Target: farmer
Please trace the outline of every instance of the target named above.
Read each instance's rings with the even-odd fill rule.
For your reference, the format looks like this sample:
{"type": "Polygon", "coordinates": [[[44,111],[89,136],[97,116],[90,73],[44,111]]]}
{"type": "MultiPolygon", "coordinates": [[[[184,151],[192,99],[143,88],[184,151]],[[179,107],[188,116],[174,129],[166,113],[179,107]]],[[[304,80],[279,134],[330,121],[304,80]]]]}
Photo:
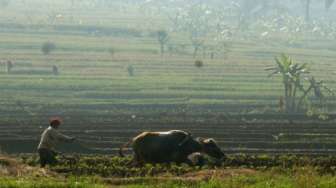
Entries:
{"type": "Polygon", "coordinates": [[[56,157],[57,153],[55,149],[56,145],[60,142],[72,142],[76,139],[74,137],[70,137],[65,135],[61,133],[57,130],[61,124],[62,123],[61,119],[56,117],[57,118],[51,118],[49,121],[50,126],[42,133],[40,142],[38,146],[38,151],[40,159],[40,163],[41,167],[45,167],[46,163],[47,164],[53,165],[57,163],[56,157]]]}

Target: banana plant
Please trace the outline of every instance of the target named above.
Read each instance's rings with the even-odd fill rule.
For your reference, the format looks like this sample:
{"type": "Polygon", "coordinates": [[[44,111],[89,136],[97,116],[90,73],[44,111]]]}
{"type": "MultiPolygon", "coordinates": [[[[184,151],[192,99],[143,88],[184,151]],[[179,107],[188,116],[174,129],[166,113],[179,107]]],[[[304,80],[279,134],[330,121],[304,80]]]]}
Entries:
{"type": "Polygon", "coordinates": [[[284,97],[280,97],[285,99],[285,113],[295,113],[300,112],[310,105],[306,104],[312,104],[313,101],[308,101],[308,96],[313,96],[320,101],[320,105],[322,106],[326,104],[325,92],[332,96],[336,96],[335,95],[334,91],[325,85],[323,81],[318,81],[313,77],[303,77],[304,74],[308,74],[307,64],[302,64],[294,63],[292,59],[288,55],[283,54],[278,58],[276,58],[276,67],[265,69],[269,71],[273,71],[269,74],[269,77],[279,74],[282,76],[282,80],[284,88],[284,97]],[[306,84],[301,83],[306,80],[310,83],[306,84]]]}
{"type": "Polygon", "coordinates": [[[279,58],[275,58],[275,59],[277,66],[266,69],[266,70],[271,71],[273,71],[269,75],[269,77],[279,74],[282,76],[282,81],[284,88],[285,109],[287,113],[292,113],[296,111],[298,102],[296,102],[297,98],[298,91],[304,91],[304,88],[302,82],[301,84],[302,79],[302,75],[308,73],[307,68],[307,64],[300,65],[296,63],[294,63],[292,59],[288,56],[284,54],[282,54],[279,58]]]}

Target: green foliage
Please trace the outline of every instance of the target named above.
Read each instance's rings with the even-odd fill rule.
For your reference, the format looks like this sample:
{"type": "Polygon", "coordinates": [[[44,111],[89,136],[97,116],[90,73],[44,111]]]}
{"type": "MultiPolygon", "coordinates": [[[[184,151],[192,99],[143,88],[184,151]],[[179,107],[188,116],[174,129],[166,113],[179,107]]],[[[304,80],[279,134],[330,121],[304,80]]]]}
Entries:
{"type": "MultiPolygon", "coordinates": [[[[31,188],[33,185],[38,188],[44,185],[51,188],[66,187],[71,187],[75,185],[78,187],[87,187],[92,186],[103,187],[100,178],[101,176],[105,180],[111,179],[126,178],[117,184],[135,188],[142,187],[203,187],[269,187],[306,187],[312,185],[315,187],[329,187],[326,185],[336,185],[336,156],[316,156],[288,155],[275,156],[265,155],[242,155],[230,155],[222,167],[190,167],[187,165],[165,164],[147,164],[142,167],[134,167],[127,165],[130,161],[130,158],[122,158],[105,155],[87,155],[75,156],[78,160],[74,163],[69,164],[70,155],[65,158],[61,158],[60,164],[54,167],[49,168],[49,170],[63,174],[71,178],[66,182],[43,178],[38,181],[32,182],[28,177],[19,181],[14,181],[14,179],[0,178],[0,185],[10,185],[15,188],[24,184],[31,188]],[[188,179],[180,178],[187,174],[195,174],[195,179],[188,179]],[[236,169],[249,172],[246,174],[230,173],[236,169]],[[215,173],[213,176],[202,176],[203,172],[208,172],[215,173]],[[217,170],[222,173],[215,175],[217,170]],[[79,177],[93,177],[91,178],[77,178],[79,177]],[[172,177],[178,177],[175,179],[169,179],[172,177]],[[198,181],[194,181],[198,178],[202,178],[198,181]]],[[[22,162],[35,166],[38,165],[38,158],[34,155],[20,155],[22,162]]]]}
{"type": "MultiPolygon", "coordinates": [[[[44,6],[57,10],[56,15],[63,14],[61,19],[55,21],[54,25],[43,27],[44,18],[50,10],[37,6],[38,1],[29,2],[29,11],[17,11],[13,14],[6,10],[2,12],[4,18],[12,23],[2,23],[3,32],[0,45],[4,52],[2,59],[11,59],[16,61],[13,75],[7,76],[1,75],[2,95],[2,109],[4,114],[12,114],[21,113],[12,105],[16,100],[8,100],[7,96],[24,101],[31,110],[49,113],[54,110],[61,111],[70,116],[75,114],[94,115],[95,119],[102,119],[100,114],[112,115],[131,114],[151,114],[150,119],[160,118],[164,121],[176,121],[187,98],[190,105],[189,115],[205,114],[198,119],[211,115],[229,112],[233,114],[258,110],[267,107],[273,110],[277,109],[276,103],[281,87],[276,80],[267,80],[260,72],[261,67],[275,55],[280,49],[297,55],[303,63],[313,61],[312,68],[318,68],[314,75],[332,84],[335,79],[333,72],[333,65],[335,45],[331,42],[336,37],[335,24],[317,20],[308,26],[302,19],[287,12],[281,12],[281,20],[278,13],[263,17],[251,23],[249,32],[238,32],[236,21],[232,17],[238,16],[238,11],[230,6],[222,8],[223,3],[202,2],[197,6],[180,0],[182,9],[170,8],[162,5],[158,14],[155,4],[162,3],[174,7],[176,2],[160,1],[148,1],[145,7],[151,10],[149,14],[156,16],[155,20],[143,19],[138,4],[116,1],[117,10],[92,8],[87,14],[88,21],[81,20],[82,8],[86,6],[84,2],[77,1],[70,17],[66,12],[68,1],[60,0],[65,3],[51,4],[47,1],[44,6]],[[215,58],[202,73],[201,77],[193,68],[193,60],[187,57],[193,54],[191,40],[192,30],[196,31],[193,35],[201,41],[205,40],[206,47],[215,49],[215,58]],[[167,13],[183,28],[169,33],[170,41],[179,52],[174,52],[174,56],[167,58],[164,63],[156,57],[158,45],[156,32],[161,28],[167,28],[166,32],[174,30],[167,27],[167,13]],[[50,68],[43,64],[44,59],[36,54],[41,48],[41,44],[48,39],[56,43],[59,55],[48,57],[62,69],[62,74],[56,79],[50,79],[50,68]],[[127,64],[132,64],[136,70],[137,79],[128,78],[127,64]],[[111,57],[106,50],[112,46],[118,49],[118,57],[111,62],[111,57]],[[223,61],[225,49],[230,49],[230,61],[223,61]],[[260,33],[269,32],[268,36],[261,39],[260,33]],[[119,22],[111,21],[111,17],[123,19],[119,22]],[[39,17],[34,14],[35,9],[43,15],[39,17]],[[168,113],[166,117],[157,117],[161,113],[168,113]],[[229,43],[228,47],[222,45],[223,40],[229,43]],[[218,43],[213,41],[224,36],[218,43]],[[128,13],[122,11],[127,9],[128,13]]],[[[17,124],[14,116],[2,117],[12,124],[17,124]]],[[[333,112],[335,105],[332,100],[328,100],[330,107],[328,112],[333,112]]],[[[16,118],[23,118],[19,114],[16,118]]],[[[3,73],[7,70],[3,67],[3,73]]]]}
{"type": "Polygon", "coordinates": [[[134,67],[131,65],[130,65],[127,67],[128,75],[132,77],[133,75],[134,77],[134,67]]]}
{"type": "MultiPolygon", "coordinates": [[[[160,174],[166,174],[179,175],[196,170],[198,167],[192,167],[185,165],[180,166],[175,164],[147,164],[142,167],[136,167],[129,165],[131,158],[123,158],[105,155],[97,155],[87,156],[83,155],[81,156],[67,156],[59,157],[59,165],[50,168],[52,170],[59,173],[65,173],[77,176],[87,176],[98,175],[104,177],[123,177],[146,176],[154,176],[160,174]]],[[[34,166],[38,166],[38,159],[35,155],[29,156],[21,155],[22,162],[34,166]]]]}
{"type": "Polygon", "coordinates": [[[101,183],[95,181],[95,180],[88,178],[77,178],[73,177],[67,178],[67,180],[66,181],[57,179],[55,178],[32,178],[28,177],[16,178],[4,177],[0,177],[0,187],[3,188],[66,188],[102,188],[107,187],[101,183]]]}
{"type": "Polygon", "coordinates": [[[313,188],[317,187],[322,188],[330,188],[336,186],[336,179],[334,176],[326,175],[320,175],[311,167],[307,166],[307,167],[294,168],[292,169],[283,171],[278,169],[273,169],[265,171],[259,172],[254,173],[246,175],[242,174],[231,174],[227,176],[223,177],[213,177],[207,180],[190,182],[186,181],[170,181],[150,183],[146,182],[132,185],[128,185],[127,187],[132,188],[160,188],[181,187],[204,188],[224,188],[228,187],[241,188],[264,188],[268,187],[277,188],[298,188],[296,187],[313,188]]]}
{"type": "Polygon", "coordinates": [[[187,32],[191,44],[193,48],[193,57],[195,58],[198,54],[198,53],[207,40],[211,29],[215,30],[215,28],[211,21],[214,20],[211,18],[215,15],[214,12],[216,10],[213,10],[209,7],[205,5],[201,2],[193,2],[184,9],[180,9],[181,12],[179,13],[180,17],[180,28],[183,32],[187,32]]]}
{"type": "Polygon", "coordinates": [[[276,61],[277,67],[266,69],[273,72],[269,75],[269,77],[274,75],[277,74],[281,74],[282,78],[282,82],[284,87],[284,96],[286,105],[286,109],[287,113],[291,113],[296,112],[298,107],[300,107],[296,102],[297,98],[297,94],[299,90],[305,93],[305,89],[303,88],[302,79],[302,74],[304,74],[308,73],[307,70],[307,64],[300,65],[296,63],[294,63],[292,59],[288,56],[284,54],[282,54],[280,58],[276,58],[276,61]]]}
{"type": "Polygon", "coordinates": [[[52,66],[52,71],[54,75],[59,75],[59,70],[57,66],[55,65],[52,66]]]}
{"type": "Polygon", "coordinates": [[[52,42],[44,42],[41,47],[41,50],[44,55],[47,55],[51,53],[52,51],[56,49],[56,45],[52,42]]]}
{"type": "MultiPolygon", "coordinates": [[[[69,155],[64,157],[59,157],[60,163],[56,166],[51,168],[52,171],[78,176],[87,176],[98,175],[104,177],[139,177],[137,176],[149,177],[164,174],[179,176],[189,172],[194,172],[203,169],[213,169],[214,167],[210,164],[203,167],[197,167],[199,166],[192,167],[185,164],[179,165],[173,163],[171,164],[147,164],[141,167],[137,167],[130,165],[131,158],[123,158],[106,155],[83,155],[73,156],[69,155]]],[[[263,170],[276,168],[291,169],[297,167],[312,166],[319,174],[336,174],[336,156],[313,156],[291,155],[278,155],[274,156],[270,155],[247,155],[242,154],[238,155],[229,155],[223,164],[223,167],[228,168],[238,168],[242,167],[252,169],[263,170]]],[[[35,155],[20,155],[21,161],[26,164],[33,166],[38,166],[38,157],[35,155]]]]}
{"type": "Polygon", "coordinates": [[[282,75],[282,82],[284,89],[285,108],[287,113],[294,113],[302,111],[303,109],[307,111],[312,111],[313,99],[309,98],[308,97],[310,93],[314,94],[315,98],[319,99],[320,103],[325,103],[323,90],[329,92],[327,93],[333,94],[332,90],[327,87],[323,85],[323,81],[316,81],[314,77],[303,77],[304,74],[308,74],[307,68],[307,64],[303,64],[301,65],[293,62],[293,61],[288,55],[282,54],[280,58],[276,58],[276,62],[277,66],[265,70],[272,71],[269,77],[278,74],[282,75]],[[309,80],[309,86],[305,88],[304,80],[309,80]]]}
{"type": "Polygon", "coordinates": [[[199,60],[197,60],[194,62],[195,66],[195,67],[199,68],[203,67],[203,61],[199,60]]]}

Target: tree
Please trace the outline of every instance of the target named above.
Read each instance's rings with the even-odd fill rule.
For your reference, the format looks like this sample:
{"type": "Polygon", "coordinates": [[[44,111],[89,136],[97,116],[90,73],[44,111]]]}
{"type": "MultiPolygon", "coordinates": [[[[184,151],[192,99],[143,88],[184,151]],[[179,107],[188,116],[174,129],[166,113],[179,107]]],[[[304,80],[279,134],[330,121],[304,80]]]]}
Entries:
{"type": "Polygon", "coordinates": [[[199,60],[196,60],[194,63],[195,67],[199,68],[203,67],[204,63],[203,65],[203,61],[199,60]]]}
{"type": "Polygon", "coordinates": [[[259,5],[260,4],[255,1],[257,0],[243,0],[238,6],[240,10],[239,11],[239,28],[244,27],[247,25],[248,25],[248,19],[252,16],[252,12],[255,7],[259,5]]]}
{"type": "Polygon", "coordinates": [[[59,71],[57,66],[55,64],[54,66],[53,64],[52,69],[53,74],[57,76],[58,74],[59,76],[59,71]]]}
{"type": "Polygon", "coordinates": [[[293,60],[288,56],[283,54],[280,58],[275,58],[277,66],[271,68],[265,69],[272,72],[268,77],[278,74],[282,75],[282,81],[284,88],[284,95],[283,97],[285,105],[285,113],[295,113],[299,112],[303,110],[308,110],[309,102],[312,103],[312,100],[309,101],[307,98],[309,94],[314,95],[320,102],[322,104],[324,100],[323,90],[333,94],[332,90],[325,86],[322,81],[316,81],[314,77],[310,77],[303,78],[303,75],[309,73],[307,70],[307,64],[303,64],[301,65],[293,62],[293,60]],[[310,82],[307,84],[303,84],[302,81],[307,80],[310,82]]]}
{"type": "Polygon", "coordinates": [[[210,10],[210,8],[204,4],[200,2],[189,5],[189,7],[185,9],[185,12],[183,12],[182,21],[181,19],[182,26],[182,30],[187,32],[189,35],[190,40],[193,48],[193,57],[196,57],[200,49],[204,44],[208,35],[212,28],[214,28],[213,19],[213,10],[210,10]]]}
{"type": "Polygon", "coordinates": [[[47,55],[51,53],[51,51],[55,50],[56,49],[56,45],[54,43],[50,42],[46,42],[42,44],[41,50],[44,55],[47,55]]]}
{"type": "Polygon", "coordinates": [[[238,13],[239,19],[239,28],[244,28],[249,26],[250,20],[252,18],[258,15],[267,13],[268,12],[273,8],[271,7],[277,7],[278,5],[278,0],[241,0],[237,2],[239,3],[234,5],[238,8],[239,14],[238,13]]]}
{"type": "Polygon", "coordinates": [[[169,39],[168,34],[165,30],[159,30],[157,33],[158,41],[160,45],[160,50],[161,56],[163,56],[165,51],[165,46],[169,39]]]}
{"type": "MultiPolygon", "coordinates": [[[[240,21],[240,26],[245,25],[247,24],[249,19],[258,13],[264,13],[268,11],[266,10],[269,10],[271,6],[269,5],[273,4],[277,6],[279,6],[277,4],[281,1],[267,0],[240,0],[240,2],[236,5],[239,9],[240,13],[239,14],[240,21]]],[[[311,5],[313,1],[314,0],[300,0],[302,4],[304,9],[305,19],[308,23],[310,21],[311,13],[311,5]]],[[[323,0],[325,1],[318,0],[321,2],[325,3],[325,6],[326,10],[330,9],[333,4],[334,4],[335,0],[323,0]]]]}
{"type": "Polygon", "coordinates": [[[134,77],[134,67],[131,65],[130,65],[127,67],[128,75],[132,77],[133,75],[134,77]]]}

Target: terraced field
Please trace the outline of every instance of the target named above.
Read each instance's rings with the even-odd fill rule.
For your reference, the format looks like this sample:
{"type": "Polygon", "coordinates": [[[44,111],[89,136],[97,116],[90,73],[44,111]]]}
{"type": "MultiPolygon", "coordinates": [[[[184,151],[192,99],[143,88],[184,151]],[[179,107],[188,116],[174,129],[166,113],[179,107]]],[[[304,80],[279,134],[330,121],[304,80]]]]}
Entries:
{"type": "MultiPolygon", "coordinates": [[[[173,32],[171,37],[176,44],[186,44],[185,48],[177,53],[167,54],[161,58],[159,48],[155,33],[161,24],[145,24],[140,8],[129,5],[126,11],[123,4],[116,12],[108,14],[106,9],[99,13],[93,10],[87,18],[83,9],[75,11],[66,10],[62,13],[66,19],[50,25],[38,24],[37,13],[32,16],[33,23],[25,23],[24,11],[13,21],[7,21],[13,18],[9,9],[1,13],[0,26],[0,59],[14,61],[14,67],[11,73],[7,73],[5,63],[1,64],[0,81],[1,94],[0,101],[0,144],[2,149],[9,152],[34,152],[41,131],[46,127],[48,117],[57,115],[64,118],[65,124],[62,129],[68,134],[78,137],[81,141],[66,149],[70,151],[113,153],[117,147],[139,132],[147,130],[158,130],[181,129],[188,130],[196,136],[214,137],[227,152],[303,153],[336,153],[335,136],[336,132],[332,115],[327,123],[304,119],[302,115],[293,115],[294,124],[286,123],[288,117],[278,113],[278,100],[282,93],[281,77],[268,78],[266,68],[274,65],[274,57],[282,53],[290,54],[297,62],[308,63],[313,75],[323,80],[332,88],[336,87],[335,60],[336,56],[334,43],[328,40],[302,38],[296,46],[285,45],[281,39],[275,38],[266,40],[258,38],[232,38],[229,54],[218,54],[214,59],[201,55],[196,58],[204,60],[204,68],[195,68],[190,41],[173,32]],[[41,53],[41,44],[47,41],[55,42],[57,49],[47,56],[41,53]],[[79,24],[68,19],[69,11],[86,22],[79,24]],[[61,75],[55,76],[51,74],[53,64],[58,66],[61,75]],[[134,76],[129,76],[127,69],[131,64],[134,68],[134,76]],[[113,47],[114,55],[108,52],[113,47]]],[[[328,113],[333,114],[336,109],[334,98],[328,98],[328,113]]],[[[166,21],[162,18],[152,19],[150,23],[161,23],[166,21]]]]}
{"type": "MultiPolygon", "coordinates": [[[[163,120],[153,123],[142,123],[141,121],[117,122],[103,120],[100,122],[87,122],[88,124],[81,123],[69,124],[64,128],[66,133],[78,137],[78,141],[75,143],[62,148],[62,151],[92,153],[114,154],[121,145],[140,132],[153,130],[157,131],[162,130],[179,129],[188,130],[195,136],[208,137],[210,136],[216,139],[221,147],[228,153],[248,153],[252,154],[256,153],[279,154],[332,154],[336,153],[336,149],[335,138],[336,130],[333,124],[311,123],[286,124],[278,123],[252,123],[248,124],[240,123],[236,123],[226,124],[225,118],[220,120],[218,117],[215,117],[218,123],[195,122],[163,123],[163,120]]],[[[11,128],[1,128],[1,139],[0,144],[4,150],[12,153],[21,152],[28,153],[33,152],[37,144],[42,127],[30,126],[11,126],[11,128]]]]}

